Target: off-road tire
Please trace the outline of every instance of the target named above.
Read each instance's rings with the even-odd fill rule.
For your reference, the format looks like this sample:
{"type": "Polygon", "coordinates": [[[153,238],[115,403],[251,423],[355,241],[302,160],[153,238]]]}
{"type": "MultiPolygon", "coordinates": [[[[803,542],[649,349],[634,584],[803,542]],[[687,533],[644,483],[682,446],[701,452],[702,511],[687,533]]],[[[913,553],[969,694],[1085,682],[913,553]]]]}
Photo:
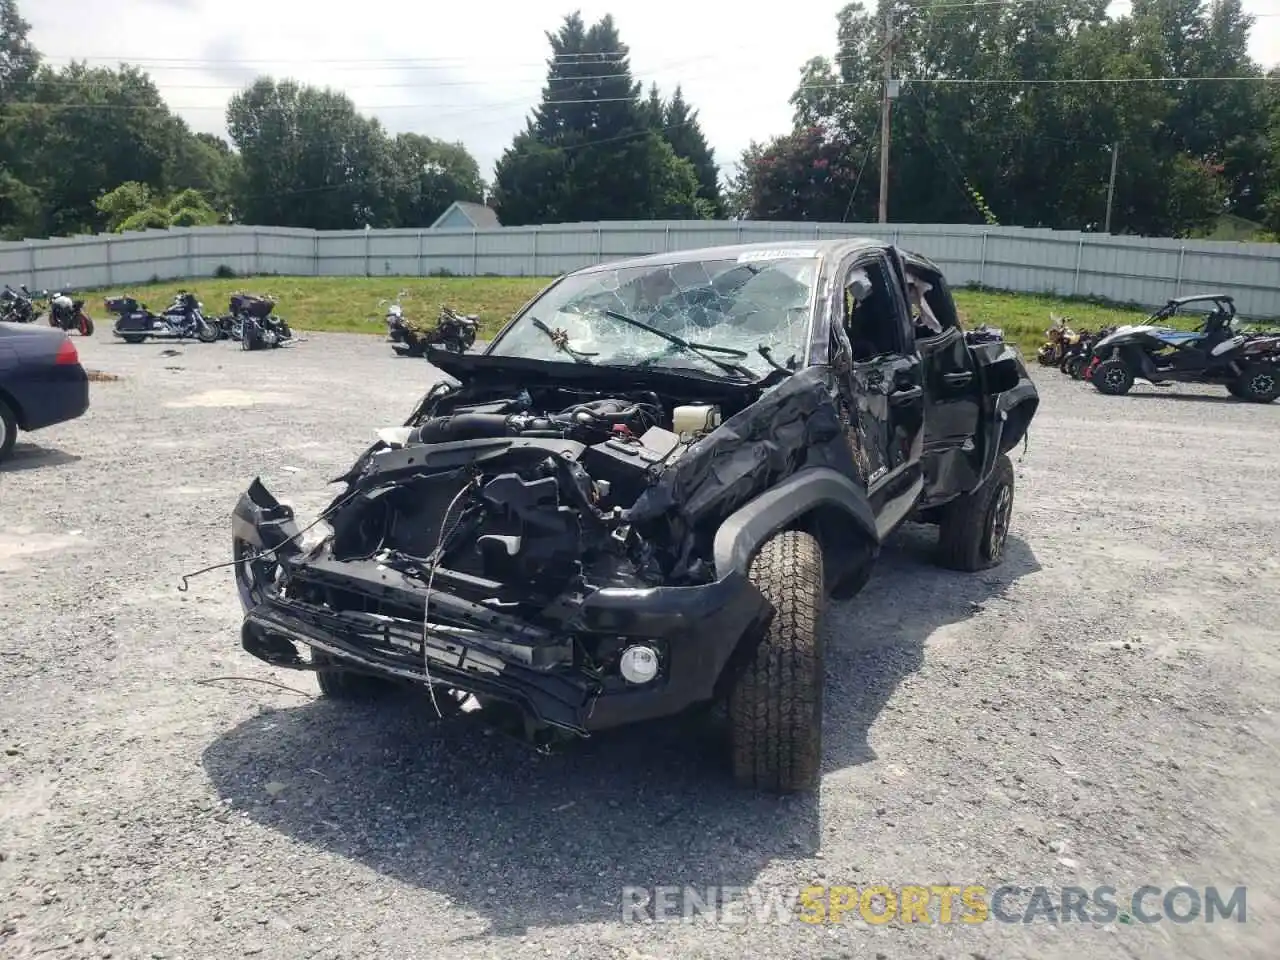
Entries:
{"type": "Polygon", "coordinates": [[[822,555],[817,540],[808,532],[786,530],[769,539],[752,562],[748,577],[777,610],[769,627],[731,691],[728,702],[734,779],[742,786],[783,794],[816,789],[821,775],[821,735],[824,662],[820,624],[824,593],[822,555]]]}
{"type": "Polygon", "coordinates": [[[18,431],[17,417],[3,399],[0,399],[0,464],[4,463],[11,455],[15,445],[18,431]]]}
{"type": "Polygon", "coordinates": [[[952,501],[945,506],[939,526],[938,563],[945,568],[967,572],[974,572],[996,566],[1002,561],[1014,501],[1014,470],[1007,454],[1001,454],[991,473],[979,488],[952,501]]]}
{"type": "Polygon", "coordinates": [[[315,673],[318,685],[323,695],[331,699],[343,701],[369,702],[395,695],[401,688],[396,684],[383,678],[337,669],[325,669],[321,666],[334,664],[336,659],[312,647],[310,661],[317,666],[315,673]]]}
{"type": "Polygon", "coordinates": [[[1101,362],[1094,371],[1092,377],[1092,383],[1098,391],[1106,395],[1119,396],[1127,394],[1135,382],[1133,373],[1123,359],[1113,357],[1101,362]]]}
{"type": "Polygon", "coordinates": [[[1270,403],[1280,397],[1280,370],[1274,367],[1263,365],[1255,365],[1245,370],[1241,377],[1236,381],[1234,394],[1245,401],[1257,403],[1270,403]]]}

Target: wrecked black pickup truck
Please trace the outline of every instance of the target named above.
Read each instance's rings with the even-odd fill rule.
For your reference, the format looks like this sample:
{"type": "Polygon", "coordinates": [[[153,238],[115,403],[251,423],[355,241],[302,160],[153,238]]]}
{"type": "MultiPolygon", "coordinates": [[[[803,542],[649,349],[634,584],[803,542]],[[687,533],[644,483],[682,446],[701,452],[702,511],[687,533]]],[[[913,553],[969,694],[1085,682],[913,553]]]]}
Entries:
{"type": "Polygon", "coordinates": [[[439,716],[498,704],[516,708],[534,734],[578,735],[674,714],[696,705],[727,703],[734,776],[743,784],[782,792],[814,788],[820,774],[824,600],[849,598],[863,586],[884,539],[907,519],[939,525],[939,562],[970,572],[999,563],[1010,520],[1015,479],[1007,452],[1023,439],[1040,400],[1018,353],[1002,341],[968,342],[941,271],[931,262],[875,240],[841,240],[689,250],[591,267],[563,276],[525,306],[481,354],[429,349],[428,360],[449,376],[430,390],[402,427],[386,427],[343,477],[344,491],[307,528],[256,479],[233,510],[233,559],[244,612],[243,648],[273,666],[316,670],[322,692],[337,698],[370,698],[407,684],[425,686],[439,716]]]}

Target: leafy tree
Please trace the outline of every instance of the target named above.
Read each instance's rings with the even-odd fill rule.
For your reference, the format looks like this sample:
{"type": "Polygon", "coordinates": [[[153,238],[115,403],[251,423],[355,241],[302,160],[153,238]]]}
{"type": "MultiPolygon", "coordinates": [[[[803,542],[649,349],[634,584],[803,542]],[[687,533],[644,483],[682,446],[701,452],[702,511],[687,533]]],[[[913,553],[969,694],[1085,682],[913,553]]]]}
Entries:
{"type": "Polygon", "coordinates": [[[392,201],[396,226],[429,226],[455,201],[482,202],[485,186],[476,161],[460,143],[447,143],[416,134],[399,134],[391,145],[391,164],[393,171],[392,201]]]}
{"type": "Polygon", "coordinates": [[[29,41],[30,25],[19,15],[16,0],[0,0],[0,105],[20,95],[22,86],[34,77],[40,65],[40,54],[29,41]]]}
{"type": "Polygon", "coordinates": [[[690,162],[679,157],[655,125],[653,95],[647,108],[640,100],[640,86],[632,77],[627,50],[610,15],[588,27],[577,12],[566,17],[558,32],[546,34],[553,53],[540,105],[497,164],[494,190],[499,214],[504,224],[700,216],[707,208],[699,203],[697,174],[690,162]]]}
{"type": "Polygon", "coordinates": [[[765,145],[754,143],[745,152],[738,176],[731,184],[735,199],[735,213],[748,219],[767,220],[811,220],[837,222],[874,216],[876,200],[874,181],[866,177],[859,179],[859,162],[868,151],[847,139],[842,133],[816,125],[796,130],[765,145]],[[859,194],[852,195],[856,184],[859,194]]]}
{"type": "Polygon", "coordinates": [[[360,116],[349,98],[341,92],[263,77],[232,97],[227,112],[228,131],[241,156],[244,172],[243,214],[247,222],[326,229],[348,229],[366,225],[379,226],[391,221],[391,159],[386,138],[378,121],[360,116]]]}
{"type": "MultiPolygon", "coordinates": [[[[1272,146],[1267,142],[1260,91],[1252,84],[1133,82],[1137,77],[1258,76],[1246,53],[1249,22],[1236,0],[1135,0],[1132,14],[1109,19],[1104,0],[1041,0],[1033,4],[958,5],[940,0],[882,0],[875,11],[855,2],[837,14],[838,55],[806,63],[793,102],[797,132],[821,126],[826,138],[784,137],[746,152],[736,181],[738,206],[757,215],[773,209],[810,218],[829,217],[832,203],[805,186],[830,137],[855,146],[878,140],[882,27],[886,5],[895,25],[895,67],[905,82],[892,110],[889,211],[895,221],[1000,223],[1098,230],[1104,220],[1111,145],[1120,144],[1114,226],[1127,231],[1164,235],[1198,230],[1228,209],[1246,216],[1261,206],[1272,146]],[[773,156],[802,176],[793,189],[776,176],[761,178],[751,165],[773,156]],[[1081,84],[1080,79],[1124,81],[1081,84]]],[[[853,209],[865,210],[861,186],[853,209]]]]}
{"type": "Polygon", "coordinates": [[[114,70],[73,63],[59,70],[41,68],[23,97],[6,105],[5,143],[14,175],[39,195],[42,209],[40,229],[51,235],[102,227],[95,199],[125,181],[137,181],[167,191],[178,140],[187,130],[170,112],[147,74],[128,66],[114,70]]]}
{"type": "Polygon", "coordinates": [[[108,231],[122,232],[152,228],[161,229],[173,226],[200,226],[213,225],[219,222],[220,216],[203,194],[193,189],[182,190],[166,200],[156,197],[145,183],[128,182],[105,194],[96,201],[97,208],[106,219],[108,231]]]}
{"type": "Polygon", "coordinates": [[[144,183],[129,181],[104,194],[95,201],[96,208],[105,219],[106,230],[114,232],[119,231],[121,225],[143,211],[153,208],[153,200],[151,189],[144,183]]]}

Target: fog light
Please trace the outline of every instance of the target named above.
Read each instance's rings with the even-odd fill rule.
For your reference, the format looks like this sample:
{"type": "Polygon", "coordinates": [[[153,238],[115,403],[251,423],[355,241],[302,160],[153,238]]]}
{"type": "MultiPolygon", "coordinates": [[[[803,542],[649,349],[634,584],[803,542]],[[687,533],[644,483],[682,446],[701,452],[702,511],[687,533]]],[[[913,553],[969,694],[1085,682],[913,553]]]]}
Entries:
{"type": "Polygon", "coordinates": [[[639,645],[627,647],[621,654],[619,665],[619,669],[622,676],[627,682],[634,684],[643,684],[652,681],[658,674],[659,664],[657,652],[651,647],[639,645]]]}

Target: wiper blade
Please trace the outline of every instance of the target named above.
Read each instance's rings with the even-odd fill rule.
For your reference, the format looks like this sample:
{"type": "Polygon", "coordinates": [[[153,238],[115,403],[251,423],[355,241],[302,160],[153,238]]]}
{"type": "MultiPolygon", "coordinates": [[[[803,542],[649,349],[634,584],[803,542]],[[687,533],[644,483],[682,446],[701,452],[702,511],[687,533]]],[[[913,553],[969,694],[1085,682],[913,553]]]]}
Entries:
{"type": "Polygon", "coordinates": [[[534,316],[531,321],[535,327],[546,334],[551,341],[558,349],[567,354],[577,363],[592,363],[587,358],[599,354],[588,352],[578,351],[568,345],[568,333],[563,330],[554,330],[534,316]]]}
{"type": "Polygon", "coordinates": [[[755,373],[740,364],[723,361],[713,355],[717,353],[737,358],[744,358],[748,356],[746,352],[734,349],[689,341],[624,314],[605,308],[602,313],[611,318],[647,331],[686,351],[695,353],[729,373],[756,379],[755,373]]]}
{"type": "Polygon", "coordinates": [[[768,345],[762,344],[757,346],[756,351],[775,371],[779,371],[789,376],[794,374],[797,361],[794,353],[789,357],[785,365],[780,363],[773,358],[771,349],[768,345]]]}

